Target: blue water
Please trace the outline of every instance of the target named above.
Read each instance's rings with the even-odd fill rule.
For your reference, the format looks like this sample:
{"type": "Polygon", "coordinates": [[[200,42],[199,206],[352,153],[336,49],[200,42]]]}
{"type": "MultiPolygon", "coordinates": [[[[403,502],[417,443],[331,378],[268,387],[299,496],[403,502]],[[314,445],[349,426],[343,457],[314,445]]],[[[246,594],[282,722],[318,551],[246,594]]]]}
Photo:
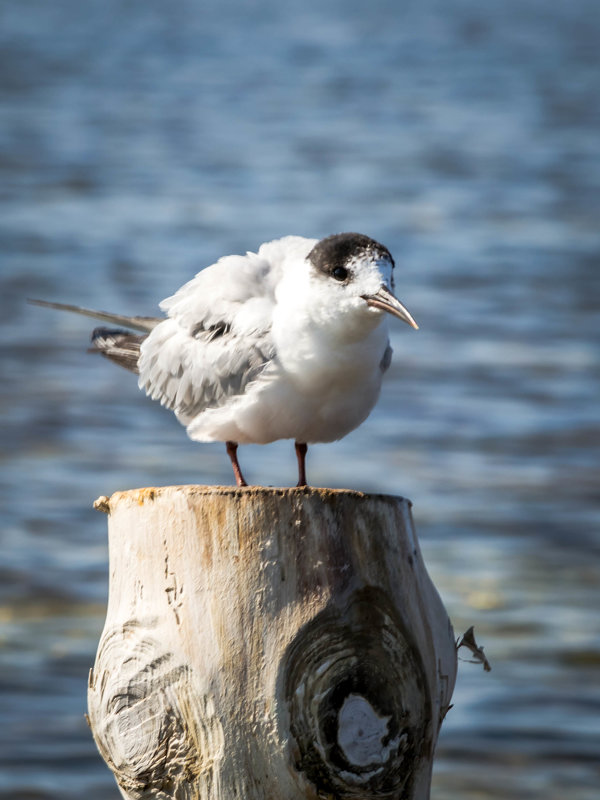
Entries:
{"type": "MultiPolygon", "coordinates": [[[[385,243],[397,259],[397,292],[422,326],[418,333],[393,325],[395,358],[378,407],[363,426],[340,443],[311,448],[308,473],[311,483],[401,494],[410,497],[425,557],[458,634],[473,624],[494,670],[462,662],[454,702],[440,737],[432,791],[435,799],[596,800],[600,785],[600,498],[598,469],[600,401],[600,224],[600,15],[594,0],[548,3],[535,0],[386,2],[255,2],[4,0],[0,9],[0,428],[0,798],[8,800],[116,800],[118,793],[85,725],[86,682],[101,630],[107,593],[106,517],[90,510],[96,496],[142,485],[231,482],[223,446],[191,444],[172,416],[139,394],[132,376],[86,353],[89,322],[25,305],[30,295],[129,313],[154,313],[157,302],[222,254],[255,249],[263,241],[289,233],[316,236],[356,229],[385,243]]],[[[295,463],[290,442],[241,449],[242,466],[253,483],[294,483],[295,463]]]]}

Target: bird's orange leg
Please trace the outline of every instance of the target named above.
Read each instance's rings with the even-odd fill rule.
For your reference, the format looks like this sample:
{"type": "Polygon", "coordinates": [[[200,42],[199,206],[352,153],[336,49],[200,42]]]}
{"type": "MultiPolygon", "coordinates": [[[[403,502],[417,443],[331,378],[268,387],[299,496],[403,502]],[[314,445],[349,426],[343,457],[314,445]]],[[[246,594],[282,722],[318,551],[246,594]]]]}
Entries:
{"type": "Polygon", "coordinates": [[[236,482],[237,487],[248,485],[243,476],[237,457],[238,444],[236,442],[228,441],[226,443],[226,449],[231,461],[236,482]]]}

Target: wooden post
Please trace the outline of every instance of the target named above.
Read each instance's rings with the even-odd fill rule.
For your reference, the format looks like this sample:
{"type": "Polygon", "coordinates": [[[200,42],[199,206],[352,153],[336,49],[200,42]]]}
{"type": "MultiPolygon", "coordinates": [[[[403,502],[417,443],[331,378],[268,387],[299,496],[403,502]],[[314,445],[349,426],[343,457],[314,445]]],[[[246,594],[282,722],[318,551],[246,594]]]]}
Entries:
{"type": "Polygon", "coordinates": [[[125,798],[177,798],[183,800],[294,800],[302,798],[428,798],[433,755],[439,728],[450,703],[456,672],[456,647],[450,622],[422,561],[408,501],[396,497],[311,488],[278,489],[183,486],[129,491],[98,500],[96,506],[109,513],[110,589],[106,622],[89,685],[89,720],[97,744],[125,798]]]}

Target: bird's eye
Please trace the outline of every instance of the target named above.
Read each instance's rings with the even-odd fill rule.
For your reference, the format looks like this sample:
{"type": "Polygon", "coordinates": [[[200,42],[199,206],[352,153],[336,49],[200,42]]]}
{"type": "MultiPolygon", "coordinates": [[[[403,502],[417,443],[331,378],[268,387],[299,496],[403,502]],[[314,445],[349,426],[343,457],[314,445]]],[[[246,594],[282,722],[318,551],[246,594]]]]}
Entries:
{"type": "Polygon", "coordinates": [[[345,267],[337,266],[332,272],[333,277],[337,280],[341,282],[346,280],[348,276],[348,271],[345,267]]]}

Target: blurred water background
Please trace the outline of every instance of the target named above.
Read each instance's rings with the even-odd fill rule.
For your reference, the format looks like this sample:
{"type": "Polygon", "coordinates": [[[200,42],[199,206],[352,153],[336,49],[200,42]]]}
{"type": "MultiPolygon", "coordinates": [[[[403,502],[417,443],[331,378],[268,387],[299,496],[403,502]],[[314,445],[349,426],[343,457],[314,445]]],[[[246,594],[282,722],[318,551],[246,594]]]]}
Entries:
{"type": "MultiPolygon", "coordinates": [[[[0,798],[8,800],[116,800],[118,793],[85,725],[86,683],[103,623],[108,579],[105,517],[90,510],[94,498],[118,489],[165,484],[232,482],[224,446],[191,444],[173,416],[139,394],[133,376],[85,352],[92,322],[25,305],[28,295],[128,313],[154,314],[157,302],[222,254],[255,249],[263,241],[289,233],[316,236],[356,229],[386,243],[397,260],[397,292],[419,322],[420,332],[392,324],[395,358],[378,407],[363,426],[340,443],[312,448],[308,458],[311,483],[410,496],[428,567],[459,634],[472,624],[494,667],[491,674],[464,662],[434,763],[434,799],[500,798],[592,800],[600,796],[600,709],[599,362],[600,16],[595,0],[548,3],[535,0],[389,2],[384,0],[197,1],[117,0],[3,0],[0,10],[0,398],[1,420],[0,496],[0,798]]],[[[251,483],[292,484],[296,479],[292,445],[242,448],[241,462],[251,483]]]]}

